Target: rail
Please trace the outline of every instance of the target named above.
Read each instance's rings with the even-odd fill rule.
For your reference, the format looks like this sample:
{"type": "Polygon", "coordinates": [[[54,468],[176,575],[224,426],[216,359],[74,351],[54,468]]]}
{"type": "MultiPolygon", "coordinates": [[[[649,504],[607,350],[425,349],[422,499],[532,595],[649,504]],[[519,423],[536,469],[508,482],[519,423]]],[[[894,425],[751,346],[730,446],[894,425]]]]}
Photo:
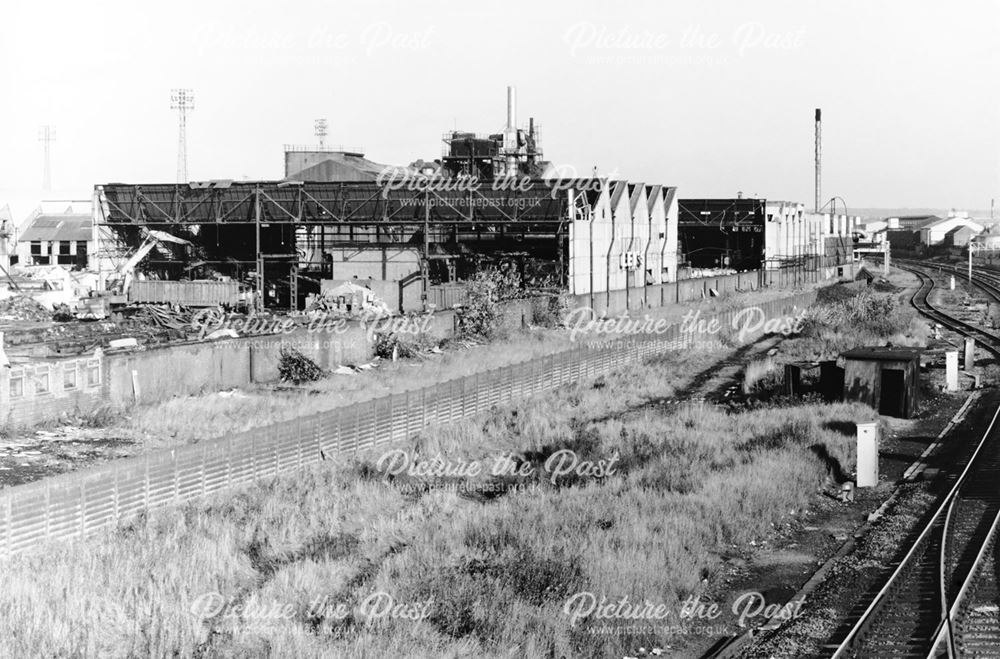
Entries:
{"type": "MultiPolygon", "coordinates": [[[[998,408],[962,471],[903,558],[833,653],[834,659],[852,656],[867,656],[861,649],[886,648],[903,643],[901,634],[909,634],[905,641],[923,648],[912,647],[913,651],[931,657],[945,643],[949,657],[955,654],[955,622],[965,607],[966,596],[971,590],[970,582],[980,571],[986,552],[980,550],[961,578],[961,587],[953,597],[949,597],[949,569],[953,573],[962,569],[961,560],[948,561],[948,548],[953,545],[961,547],[990,545],[995,539],[1000,509],[987,511],[991,523],[984,534],[981,524],[963,538],[956,520],[965,514],[964,525],[976,511],[956,512],[962,501],[981,499],[976,488],[995,480],[1000,462],[996,444],[989,441],[1000,413],[998,408]],[[884,621],[894,609],[906,611],[906,623],[884,621]],[[921,593],[921,588],[930,585],[936,590],[937,607],[921,593]],[[933,617],[931,629],[927,625],[927,614],[933,617]],[[914,639],[916,633],[927,635],[914,639]]],[[[935,281],[912,264],[902,266],[898,260],[896,265],[918,276],[921,287],[911,296],[911,304],[923,314],[963,334],[985,338],[985,347],[995,355],[999,354],[1000,339],[944,313],[932,306],[928,300],[935,281]]]]}

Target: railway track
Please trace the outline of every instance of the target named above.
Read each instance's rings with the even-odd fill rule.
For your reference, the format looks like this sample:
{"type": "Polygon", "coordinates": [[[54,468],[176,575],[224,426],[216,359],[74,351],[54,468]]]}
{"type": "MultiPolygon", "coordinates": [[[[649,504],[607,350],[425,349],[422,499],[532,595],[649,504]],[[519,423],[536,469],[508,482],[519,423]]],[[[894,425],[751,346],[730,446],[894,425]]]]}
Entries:
{"type": "MultiPolygon", "coordinates": [[[[954,478],[952,486],[903,559],[836,649],[833,657],[1000,657],[1000,615],[997,610],[1000,597],[997,574],[997,531],[1000,521],[1000,408],[998,408],[961,474],[954,478]]],[[[935,284],[932,278],[912,264],[900,266],[920,277],[921,285],[911,298],[911,304],[921,313],[957,332],[972,337],[994,355],[1000,356],[1000,339],[986,331],[954,318],[933,306],[928,299],[935,284]]]]}

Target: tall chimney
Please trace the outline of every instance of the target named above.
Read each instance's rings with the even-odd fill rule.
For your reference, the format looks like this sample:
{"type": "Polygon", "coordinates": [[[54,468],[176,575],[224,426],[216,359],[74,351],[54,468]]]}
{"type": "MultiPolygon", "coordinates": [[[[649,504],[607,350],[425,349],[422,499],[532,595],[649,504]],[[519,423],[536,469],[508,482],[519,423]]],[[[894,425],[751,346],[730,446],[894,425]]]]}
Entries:
{"type": "Polygon", "coordinates": [[[507,129],[516,129],[516,88],[513,86],[507,86],[507,129]]]}
{"type": "Polygon", "coordinates": [[[815,110],[815,212],[818,213],[821,207],[821,109],[817,108],[815,110]]]}

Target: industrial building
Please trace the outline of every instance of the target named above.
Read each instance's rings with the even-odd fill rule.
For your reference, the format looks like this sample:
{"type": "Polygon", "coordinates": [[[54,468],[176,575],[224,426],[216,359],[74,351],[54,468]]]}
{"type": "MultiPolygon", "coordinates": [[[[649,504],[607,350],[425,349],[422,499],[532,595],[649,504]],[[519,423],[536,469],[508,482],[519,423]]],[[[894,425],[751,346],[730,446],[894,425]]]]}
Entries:
{"type": "Polygon", "coordinates": [[[151,230],[177,240],[158,241],[141,267],[149,277],[167,279],[229,278],[248,284],[263,307],[302,309],[306,296],[342,282],[362,282],[398,312],[452,306],[462,283],[483,267],[516,268],[527,287],[586,295],[635,290],[677,279],[677,199],[674,187],[601,178],[565,179],[552,176],[550,164],[543,160],[537,126],[532,117],[525,128],[517,126],[514,90],[509,88],[506,127],[499,133],[485,136],[456,130],[445,135],[442,159],[403,167],[379,165],[358,149],[286,146],[284,181],[215,181],[180,184],[108,184],[95,187],[94,215],[102,280],[106,280],[149,240],[151,230]]]}
{"type": "Polygon", "coordinates": [[[859,218],[841,214],[807,212],[802,203],[737,197],[732,199],[680,199],[678,227],[682,263],[692,268],[729,270],[778,269],[812,270],[847,263],[853,260],[853,234],[859,218]]]}
{"type": "Polygon", "coordinates": [[[22,265],[61,265],[73,268],[84,269],[88,267],[90,258],[95,248],[91,212],[77,212],[70,206],[61,212],[45,212],[40,208],[30,216],[17,239],[16,262],[22,265]]]}

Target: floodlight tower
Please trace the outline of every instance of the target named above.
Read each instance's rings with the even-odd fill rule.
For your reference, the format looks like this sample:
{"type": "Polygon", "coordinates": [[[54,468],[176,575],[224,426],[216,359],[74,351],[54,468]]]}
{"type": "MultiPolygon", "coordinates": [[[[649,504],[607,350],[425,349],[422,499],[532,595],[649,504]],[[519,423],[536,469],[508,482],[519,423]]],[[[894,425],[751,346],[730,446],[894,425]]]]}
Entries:
{"type": "Polygon", "coordinates": [[[327,135],[327,129],[328,125],[326,119],[321,118],[314,121],[314,133],[318,139],[319,145],[322,148],[325,144],[325,139],[327,135]]]}
{"type": "Polygon", "coordinates": [[[44,125],[40,127],[38,140],[44,144],[44,159],[43,182],[43,190],[47,192],[51,191],[51,173],[50,150],[50,143],[55,141],[55,127],[51,125],[44,125]]]}
{"type": "Polygon", "coordinates": [[[821,192],[821,165],[822,161],[821,154],[821,146],[822,142],[821,133],[821,108],[815,108],[815,150],[814,163],[815,185],[815,212],[819,212],[820,208],[821,192]]]}
{"type": "Polygon", "coordinates": [[[194,95],[192,89],[176,88],[171,91],[171,109],[178,110],[179,116],[178,154],[177,169],[177,183],[187,182],[186,130],[186,116],[187,112],[194,109],[194,95]]]}

